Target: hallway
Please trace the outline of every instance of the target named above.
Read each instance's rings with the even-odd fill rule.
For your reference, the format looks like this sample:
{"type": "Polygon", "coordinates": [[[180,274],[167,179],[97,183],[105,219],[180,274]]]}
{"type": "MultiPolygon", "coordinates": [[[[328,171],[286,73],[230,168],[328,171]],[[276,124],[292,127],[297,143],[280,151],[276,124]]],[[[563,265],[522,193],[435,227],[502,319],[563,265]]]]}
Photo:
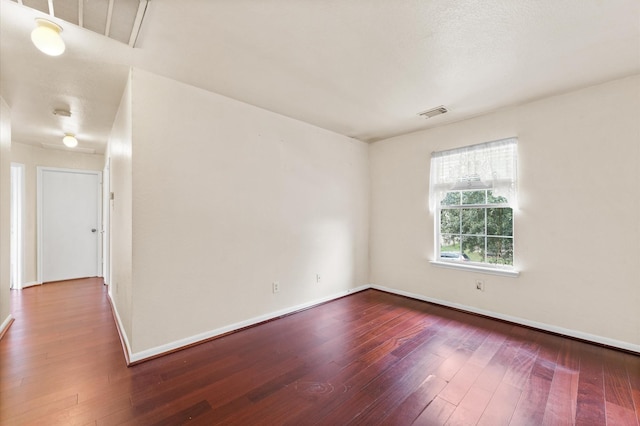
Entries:
{"type": "Polygon", "coordinates": [[[125,363],[117,331],[113,319],[106,291],[101,278],[92,278],[54,283],[11,292],[12,312],[16,320],[0,342],[0,401],[1,405],[0,424],[28,424],[42,418],[49,424],[89,424],[102,412],[106,414],[114,405],[127,403],[131,377],[125,363]]]}

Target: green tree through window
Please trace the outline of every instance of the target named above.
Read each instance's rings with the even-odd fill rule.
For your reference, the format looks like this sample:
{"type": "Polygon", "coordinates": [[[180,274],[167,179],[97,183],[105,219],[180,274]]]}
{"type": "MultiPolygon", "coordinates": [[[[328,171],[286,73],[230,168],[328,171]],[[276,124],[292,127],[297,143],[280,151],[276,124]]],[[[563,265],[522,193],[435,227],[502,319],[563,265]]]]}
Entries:
{"type": "Polygon", "coordinates": [[[513,211],[506,198],[494,195],[491,190],[482,189],[469,191],[451,191],[446,194],[438,209],[439,227],[439,256],[442,260],[472,262],[496,265],[513,265],[513,211]]]}

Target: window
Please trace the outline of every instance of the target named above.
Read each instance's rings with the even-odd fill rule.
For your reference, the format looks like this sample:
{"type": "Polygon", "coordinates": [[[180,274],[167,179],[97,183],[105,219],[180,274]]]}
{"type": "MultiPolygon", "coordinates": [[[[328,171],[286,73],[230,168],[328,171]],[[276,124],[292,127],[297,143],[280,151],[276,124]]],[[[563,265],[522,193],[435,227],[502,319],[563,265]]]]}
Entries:
{"type": "Polygon", "coordinates": [[[513,265],[513,210],[506,202],[505,197],[497,197],[489,190],[479,190],[475,191],[450,191],[441,202],[439,210],[439,257],[444,260],[449,260],[477,262],[498,265],[513,265]]]}
{"type": "Polygon", "coordinates": [[[453,150],[434,153],[431,160],[430,205],[436,216],[436,261],[495,268],[512,268],[514,260],[513,208],[516,203],[517,140],[513,138],[453,150]]]}

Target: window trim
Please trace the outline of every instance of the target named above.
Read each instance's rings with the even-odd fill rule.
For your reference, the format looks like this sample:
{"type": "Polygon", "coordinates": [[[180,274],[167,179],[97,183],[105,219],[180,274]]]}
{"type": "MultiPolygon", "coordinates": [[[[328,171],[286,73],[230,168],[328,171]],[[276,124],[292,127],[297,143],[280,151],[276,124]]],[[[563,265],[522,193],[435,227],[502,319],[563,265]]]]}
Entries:
{"type": "Polygon", "coordinates": [[[437,152],[432,152],[431,156],[429,190],[429,209],[434,215],[434,259],[429,261],[434,265],[452,269],[469,270],[499,275],[518,276],[519,272],[515,268],[515,250],[513,254],[511,265],[506,265],[486,262],[486,255],[482,262],[462,262],[441,258],[441,243],[442,237],[441,228],[442,210],[449,210],[471,208],[484,209],[485,227],[483,236],[485,240],[485,253],[487,246],[487,208],[511,208],[513,213],[512,231],[510,237],[513,249],[515,248],[515,214],[518,209],[517,196],[517,150],[518,140],[516,136],[504,139],[437,152]],[[485,190],[484,204],[463,204],[462,194],[466,191],[478,191],[485,190]],[[460,192],[459,205],[441,205],[448,192],[460,192]],[[488,198],[489,190],[506,199],[507,203],[491,203],[488,198]]]}
{"type": "Polygon", "coordinates": [[[448,269],[462,270],[472,272],[477,272],[492,275],[512,277],[517,277],[520,275],[520,271],[515,269],[507,269],[503,267],[495,266],[480,266],[476,264],[469,264],[435,260],[430,260],[429,263],[437,267],[448,269]]]}

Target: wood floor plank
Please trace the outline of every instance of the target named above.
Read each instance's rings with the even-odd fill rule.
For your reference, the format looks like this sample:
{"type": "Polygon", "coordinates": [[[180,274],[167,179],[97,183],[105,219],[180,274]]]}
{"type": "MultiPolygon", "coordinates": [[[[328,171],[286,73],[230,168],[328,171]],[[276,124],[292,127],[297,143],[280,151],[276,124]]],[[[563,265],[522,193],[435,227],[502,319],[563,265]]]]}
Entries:
{"type": "Polygon", "coordinates": [[[605,406],[606,416],[606,420],[607,424],[615,425],[636,426],[638,425],[638,420],[634,410],[629,408],[620,406],[616,404],[610,402],[606,402],[605,406]]]}
{"type": "Polygon", "coordinates": [[[45,423],[48,425],[66,425],[64,426],[95,424],[97,418],[100,418],[124,406],[128,406],[129,402],[128,394],[118,397],[112,396],[105,398],[102,397],[84,401],[64,409],[59,410],[47,416],[45,423]]]}
{"type": "MultiPolygon", "coordinates": [[[[425,373],[433,370],[442,360],[438,355],[417,351],[420,361],[410,361],[419,368],[412,370],[407,370],[407,374],[401,377],[397,377],[385,392],[379,393],[378,383],[373,383],[364,390],[364,392],[371,392],[372,388],[375,389],[373,401],[352,421],[352,424],[363,425],[368,425],[377,423],[383,421],[393,405],[390,406],[390,401],[403,401],[425,382],[429,376],[425,377],[425,373]]],[[[402,368],[400,364],[398,368],[402,368]]]]}
{"type": "Polygon", "coordinates": [[[18,410],[9,414],[3,413],[0,417],[1,424],[6,425],[44,424],[47,424],[49,418],[66,409],[77,405],[77,395],[70,395],[64,397],[58,398],[43,404],[30,404],[26,410],[18,410]]]}
{"type": "Polygon", "coordinates": [[[626,373],[626,368],[623,356],[621,353],[612,350],[604,352],[603,368],[605,396],[605,400],[613,405],[633,410],[634,406],[630,383],[626,373]]]}
{"type": "Polygon", "coordinates": [[[412,424],[416,426],[436,426],[444,425],[455,410],[456,406],[443,399],[436,397],[425,409],[412,424]]]}
{"type": "Polygon", "coordinates": [[[494,426],[509,425],[514,412],[521,395],[522,391],[505,382],[501,382],[497,387],[490,400],[478,421],[478,426],[494,426]]]}
{"type": "Polygon", "coordinates": [[[439,397],[448,401],[457,406],[465,396],[482,371],[482,367],[480,367],[471,362],[467,362],[448,383],[446,387],[440,392],[439,397]]]}
{"type": "Polygon", "coordinates": [[[472,387],[465,395],[447,421],[446,425],[451,426],[459,426],[476,425],[487,406],[491,398],[492,394],[488,391],[479,387],[472,387]]]}
{"type": "Polygon", "coordinates": [[[628,377],[636,415],[637,419],[640,419],[640,356],[634,356],[630,354],[624,353],[624,360],[627,371],[627,377],[628,377]]]}
{"type": "Polygon", "coordinates": [[[557,367],[550,385],[549,392],[542,421],[542,425],[570,425],[575,423],[575,411],[572,405],[574,388],[574,382],[577,382],[578,372],[572,372],[561,367],[557,367]]]}
{"type": "Polygon", "coordinates": [[[640,426],[640,357],[411,299],[374,290],[368,290],[137,365],[127,369],[106,292],[98,278],[48,284],[11,293],[12,313],[16,320],[0,342],[0,424],[99,425],[239,424],[300,425],[312,424],[343,425],[475,424],[482,425],[570,424],[607,425],[622,424],[640,426]]]}
{"type": "Polygon", "coordinates": [[[479,348],[474,351],[468,362],[469,362],[480,367],[485,367],[491,360],[502,346],[508,336],[502,333],[492,332],[485,340],[479,348]]]}
{"type": "Polygon", "coordinates": [[[571,355],[571,346],[574,341],[562,340],[559,350],[554,374],[551,385],[543,419],[542,424],[551,426],[556,425],[570,425],[575,424],[576,406],[580,365],[579,360],[571,355]]]}
{"type": "Polygon", "coordinates": [[[511,422],[515,425],[538,425],[542,424],[551,385],[551,380],[532,374],[527,384],[524,388],[512,417],[511,422]]]}
{"type": "MultiPolygon", "coordinates": [[[[416,348],[415,342],[405,339],[390,338],[386,336],[387,341],[372,350],[367,354],[363,354],[358,358],[353,358],[351,363],[341,370],[335,376],[327,378],[327,381],[334,384],[338,388],[344,388],[347,394],[346,397],[351,397],[355,392],[359,392],[366,387],[379,376],[384,373],[395,364],[399,361],[396,350],[399,344],[409,346],[415,350],[416,348]]],[[[345,401],[340,399],[334,399],[321,405],[321,409],[314,409],[304,413],[296,420],[302,420],[307,416],[321,417],[334,410],[345,401]]],[[[423,342],[424,349],[429,340],[424,340],[425,336],[417,334],[416,339],[423,342]]],[[[438,363],[443,360],[436,355],[435,359],[438,363]]]]}
{"type": "Polygon", "coordinates": [[[531,368],[531,372],[512,417],[511,423],[525,425],[538,425],[542,424],[550,392],[552,380],[554,376],[559,349],[559,343],[555,336],[545,335],[538,335],[538,342],[539,346],[536,359],[531,368]]]}
{"type": "Polygon", "coordinates": [[[533,331],[529,331],[527,340],[522,344],[505,373],[503,380],[516,388],[523,390],[525,387],[538,354],[539,346],[535,339],[535,334],[533,331]]]}
{"type": "MultiPolygon", "coordinates": [[[[350,392],[349,396],[341,400],[339,405],[322,417],[322,423],[330,424],[346,423],[365,413],[367,409],[379,399],[386,395],[397,395],[395,391],[399,387],[403,399],[419,386],[427,375],[421,377],[420,373],[424,374],[425,371],[431,371],[443,360],[437,355],[416,350],[411,354],[391,365],[383,372],[360,388],[359,392],[350,392]]],[[[397,400],[395,396],[390,400],[397,400]]]]}
{"type": "Polygon", "coordinates": [[[508,369],[521,346],[522,342],[521,340],[511,336],[504,340],[501,346],[496,352],[484,369],[476,381],[475,385],[490,391],[495,391],[501,383],[508,369]]]}
{"type": "Polygon", "coordinates": [[[599,354],[597,349],[585,344],[576,345],[576,347],[582,347],[580,354],[580,368],[576,412],[576,424],[606,424],[605,396],[604,391],[604,383],[603,360],[599,354]]]}
{"type": "Polygon", "coordinates": [[[381,419],[381,424],[390,426],[397,425],[405,425],[412,424],[418,417],[421,413],[433,400],[438,394],[447,384],[445,380],[434,375],[429,375],[420,385],[420,386],[392,410],[387,417],[381,419]]]}

